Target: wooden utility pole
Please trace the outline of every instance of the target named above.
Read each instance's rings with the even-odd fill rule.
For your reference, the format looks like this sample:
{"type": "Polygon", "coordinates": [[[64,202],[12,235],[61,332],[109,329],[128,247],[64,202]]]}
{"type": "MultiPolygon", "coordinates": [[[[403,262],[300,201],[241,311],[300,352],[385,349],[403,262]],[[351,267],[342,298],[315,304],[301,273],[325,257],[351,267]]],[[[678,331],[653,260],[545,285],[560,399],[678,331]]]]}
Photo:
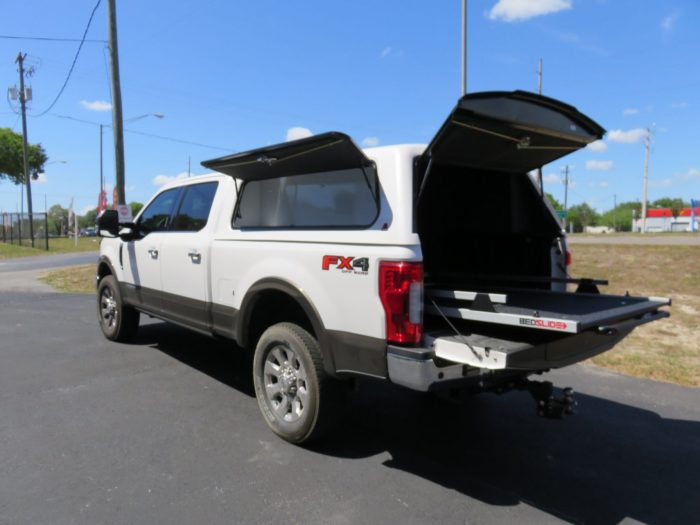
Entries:
{"type": "Polygon", "coordinates": [[[116,191],[118,204],[126,204],[125,189],[125,173],[122,106],[119,69],[116,14],[115,0],[108,0],[108,20],[109,48],[111,71],[113,132],[115,149],[116,191]]]}
{"type": "Polygon", "coordinates": [[[100,167],[100,191],[98,199],[99,203],[98,207],[101,211],[102,196],[104,191],[104,184],[103,161],[103,124],[99,124],[99,131],[100,134],[99,139],[99,145],[100,167]]]}
{"type": "Polygon", "coordinates": [[[462,0],[462,21],[461,44],[461,97],[467,93],[467,0],[462,0]]]}
{"type": "MultiPolygon", "coordinates": [[[[541,57],[539,61],[538,72],[538,94],[542,95],[542,71],[543,61],[541,57]]],[[[540,191],[542,195],[544,195],[543,182],[542,169],[540,166],[537,170],[537,180],[540,191]]]]}
{"type": "Polygon", "coordinates": [[[23,163],[24,179],[27,189],[27,198],[29,221],[29,230],[31,242],[31,246],[34,247],[33,220],[32,195],[31,192],[31,178],[29,173],[28,145],[26,115],[26,95],[24,83],[24,60],[26,56],[19,52],[15,62],[19,65],[19,77],[20,89],[19,98],[21,106],[21,110],[23,137],[23,163]]]}
{"type": "Polygon", "coordinates": [[[565,176],[564,183],[565,187],[564,206],[565,217],[563,223],[564,229],[565,231],[567,226],[568,220],[568,198],[569,176],[569,167],[567,164],[565,167],[565,176]]]}
{"type": "Polygon", "coordinates": [[[642,212],[642,226],[641,231],[644,235],[646,233],[647,217],[648,188],[648,170],[650,151],[650,144],[651,138],[650,129],[646,128],[645,147],[644,177],[643,189],[642,212]]]}

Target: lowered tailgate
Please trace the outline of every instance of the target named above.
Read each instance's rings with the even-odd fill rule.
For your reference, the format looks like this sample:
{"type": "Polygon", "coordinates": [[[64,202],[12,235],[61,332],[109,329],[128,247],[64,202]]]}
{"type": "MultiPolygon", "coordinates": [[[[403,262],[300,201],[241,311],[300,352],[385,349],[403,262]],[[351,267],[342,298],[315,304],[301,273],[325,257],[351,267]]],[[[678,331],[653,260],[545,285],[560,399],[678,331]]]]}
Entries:
{"type": "Polygon", "coordinates": [[[449,361],[487,369],[527,369],[532,370],[565,366],[598,354],[611,348],[638,326],[668,316],[669,312],[659,309],[672,303],[669,298],[643,297],[545,291],[519,290],[502,293],[471,292],[428,288],[427,293],[426,315],[433,317],[425,342],[437,357],[449,361]],[[433,328],[442,324],[438,318],[443,318],[442,329],[433,328]]]}

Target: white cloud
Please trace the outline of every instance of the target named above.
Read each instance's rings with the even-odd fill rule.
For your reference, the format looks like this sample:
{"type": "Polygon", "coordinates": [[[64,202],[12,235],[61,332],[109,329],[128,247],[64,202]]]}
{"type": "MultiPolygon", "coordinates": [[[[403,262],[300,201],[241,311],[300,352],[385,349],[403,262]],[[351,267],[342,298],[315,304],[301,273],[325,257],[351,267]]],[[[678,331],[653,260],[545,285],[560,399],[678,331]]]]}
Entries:
{"type": "Polygon", "coordinates": [[[372,136],[368,137],[367,137],[362,140],[362,145],[366,147],[373,147],[378,146],[380,142],[378,137],[372,136]]]}
{"type": "Polygon", "coordinates": [[[161,174],[156,176],[152,179],[152,183],[157,186],[161,186],[171,182],[188,178],[188,172],[182,172],[176,175],[172,176],[161,174]]]}
{"type": "Polygon", "coordinates": [[[608,147],[607,143],[602,140],[597,140],[587,145],[586,148],[587,149],[594,152],[601,152],[605,151],[609,148],[608,147]]]}
{"type": "Polygon", "coordinates": [[[635,128],[627,131],[619,130],[611,130],[608,134],[608,140],[615,142],[633,144],[631,143],[636,143],[646,138],[647,134],[647,130],[643,128],[635,128]]]}
{"type": "Polygon", "coordinates": [[[666,179],[651,180],[649,181],[649,185],[650,187],[659,188],[667,188],[673,185],[673,179],[671,178],[664,178],[666,179]]]}
{"type": "Polygon", "coordinates": [[[560,177],[554,173],[550,173],[548,174],[543,176],[543,182],[548,183],[561,183],[562,181],[560,177]]]}
{"type": "Polygon", "coordinates": [[[625,116],[629,116],[638,115],[640,112],[641,111],[637,108],[627,108],[623,111],[623,115],[625,116]]]}
{"type": "Polygon", "coordinates": [[[81,100],[80,103],[84,108],[94,111],[98,111],[102,112],[111,110],[112,106],[110,102],[98,100],[94,101],[81,100]]]}
{"type": "Polygon", "coordinates": [[[605,188],[609,186],[609,185],[608,181],[601,181],[599,184],[599,186],[605,188]]]}
{"type": "Polygon", "coordinates": [[[47,178],[45,173],[41,172],[40,172],[38,173],[37,174],[37,179],[32,179],[32,183],[40,184],[44,184],[47,183],[47,178]]]}
{"type": "Polygon", "coordinates": [[[671,104],[671,108],[674,109],[682,109],[687,108],[689,104],[685,101],[678,101],[680,102],[675,102],[671,104]]]}
{"type": "Polygon", "coordinates": [[[590,170],[599,171],[606,171],[610,169],[613,165],[613,160],[588,160],[585,165],[586,169],[590,170]]]}
{"type": "Polygon", "coordinates": [[[309,137],[314,134],[307,128],[303,127],[292,127],[287,130],[286,135],[286,141],[296,140],[309,137]]]}
{"type": "Polygon", "coordinates": [[[388,57],[392,57],[394,58],[403,56],[403,52],[402,50],[393,48],[393,47],[388,46],[383,49],[382,50],[379,55],[380,59],[384,59],[388,57]]]}
{"type": "Polygon", "coordinates": [[[664,17],[661,21],[661,27],[664,31],[669,32],[673,30],[674,26],[680,15],[680,11],[675,11],[664,17]]]}
{"type": "Polygon", "coordinates": [[[686,172],[678,174],[679,177],[685,180],[697,178],[698,179],[700,179],[700,169],[693,168],[689,168],[686,172]]]}
{"type": "Polygon", "coordinates": [[[502,20],[508,22],[520,21],[565,10],[571,9],[572,5],[571,0],[499,0],[488,13],[488,17],[492,20],[502,20]]]}

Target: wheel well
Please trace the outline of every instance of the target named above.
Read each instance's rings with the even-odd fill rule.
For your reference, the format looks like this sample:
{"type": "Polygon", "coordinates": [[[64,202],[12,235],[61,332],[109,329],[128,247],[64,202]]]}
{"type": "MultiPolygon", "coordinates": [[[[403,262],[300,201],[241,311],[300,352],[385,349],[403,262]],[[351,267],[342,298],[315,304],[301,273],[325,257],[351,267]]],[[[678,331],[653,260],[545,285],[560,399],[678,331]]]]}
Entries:
{"type": "Polygon", "coordinates": [[[318,334],[316,334],[311,321],[302,307],[294,298],[284,292],[276,290],[266,290],[258,293],[253,304],[248,318],[249,322],[244,344],[250,348],[254,348],[263,332],[272,325],[282,322],[291,322],[303,328],[316,338],[318,334]]]}
{"type": "Polygon", "coordinates": [[[97,272],[97,278],[98,284],[105,277],[109,275],[112,275],[112,271],[108,264],[104,262],[101,262],[98,267],[97,272]]]}

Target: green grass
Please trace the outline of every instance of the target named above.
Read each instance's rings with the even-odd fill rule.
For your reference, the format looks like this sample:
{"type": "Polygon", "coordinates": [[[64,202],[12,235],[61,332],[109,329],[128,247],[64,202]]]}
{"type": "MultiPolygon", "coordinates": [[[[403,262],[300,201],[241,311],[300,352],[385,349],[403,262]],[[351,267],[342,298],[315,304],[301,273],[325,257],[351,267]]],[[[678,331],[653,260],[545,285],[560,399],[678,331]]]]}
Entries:
{"type": "Polygon", "coordinates": [[[79,237],[77,247],[73,238],[49,238],[49,251],[44,249],[44,241],[36,241],[36,248],[32,248],[25,244],[21,245],[5,243],[0,242],[0,259],[4,259],[67,253],[96,251],[99,250],[100,237],[79,237]]]}
{"type": "Polygon", "coordinates": [[[692,386],[700,386],[700,267],[700,246],[612,245],[577,245],[572,245],[573,263],[570,272],[573,276],[602,278],[610,280],[610,286],[601,287],[601,293],[623,294],[628,291],[631,295],[672,297],[674,305],[669,308],[672,317],[639,327],[612,350],[593,358],[592,363],[626,374],[692,386]]]}
{"type": "Polygon", "coordinates": [[[59,291],[67,293],[82,293],[95,294],[95,279],[96,269],[95,265],[82,265],[63,268],[51,271],[41,276],[39,280],[53,287],[59,291]]]}

